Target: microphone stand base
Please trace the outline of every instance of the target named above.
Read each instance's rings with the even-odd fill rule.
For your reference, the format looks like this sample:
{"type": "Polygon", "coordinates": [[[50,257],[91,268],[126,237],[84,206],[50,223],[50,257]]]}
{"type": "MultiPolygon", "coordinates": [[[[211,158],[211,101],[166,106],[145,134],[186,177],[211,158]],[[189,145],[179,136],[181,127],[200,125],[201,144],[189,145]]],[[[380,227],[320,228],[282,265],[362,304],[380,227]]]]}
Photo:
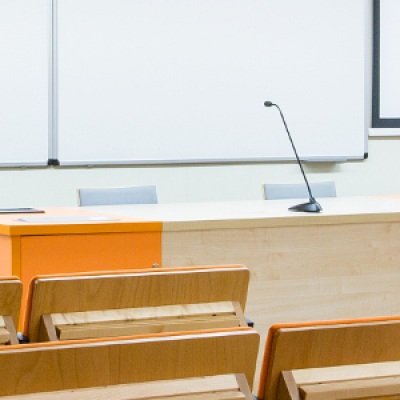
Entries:
{"type": "Polygon", "coordinates": [[[314,200],[310,200],[309,202],[296,205],[289,208],[290,211],[303,212],[320,212],[322,209],[321,205],[316,201],[314,200]]]}

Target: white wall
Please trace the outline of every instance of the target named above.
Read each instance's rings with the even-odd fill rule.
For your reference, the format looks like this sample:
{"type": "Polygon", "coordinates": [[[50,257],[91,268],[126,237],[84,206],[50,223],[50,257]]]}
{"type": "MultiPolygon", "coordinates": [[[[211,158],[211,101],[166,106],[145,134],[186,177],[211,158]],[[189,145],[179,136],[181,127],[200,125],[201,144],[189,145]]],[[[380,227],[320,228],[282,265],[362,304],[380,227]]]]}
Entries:
{"type": "MultiPolygon", "coordinates": [[[[297,165],[292,163],[224,166],[215,166],[140,168],[46,169],[0,170],[0,186],[2,190],[0,201],[0,207],[27,206],[76,206],[76,188],[88,186],[106,186],[156,184],[160,202],[179,202],[262,199],[261,184],[265,182],[301,182],[301,176],[297,165]]],[[[344,196],[380,194],[400,194],[400,180],[397,176],[400,166],[400,141],[379,139],[369,141],[369,158],[364,161],[339,164],[326,164],[306,165],[305,169],[310,181],[325,180],[332,179],[336,181],[338,195],[344,196]]]]}
{"type": "MultiPolygon", "coordinates": [[[[265,182],[301,182],[302,178],[298,166],[293,163],[269,163],[267,164],[235,165],[186,166],[88,168],[68,168],[6,169],[0,170],[0,185],[1,189],[0,207],[32,206],[36,207],[59,206],[76,206],[76,188],[94,186],[120,186],[150,184],[156,184],[160,202],[181,202],[262,199],[261,184],[265,182]]],[[[400,179],[397,179],[397,173],[400,169],[400,138],[369,138],[368,143],[368,159],[340,164],[321,163],[304,165],[310,182],[321,180],[332,180],[336,182],[338,195],[343,196],[385,194],[400,194],[400,179]]],[[[370,127],[370,102],[371,92],[372,12],[369,12],[366,27],[366,49],[367,47],[365,96],[366,102],[366,126],[370,127]]],[[[373,0],[365,0],[366,7],[371,11],[373,0]]]]}

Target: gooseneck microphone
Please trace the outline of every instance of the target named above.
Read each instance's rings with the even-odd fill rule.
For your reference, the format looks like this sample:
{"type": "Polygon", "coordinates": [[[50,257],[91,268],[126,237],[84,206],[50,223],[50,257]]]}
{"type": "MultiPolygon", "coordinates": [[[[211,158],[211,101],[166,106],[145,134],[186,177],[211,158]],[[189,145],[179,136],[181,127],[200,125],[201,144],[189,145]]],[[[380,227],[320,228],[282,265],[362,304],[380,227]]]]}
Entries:
{"type": "Polygon", "coordinates": [[[322,209],[321,205],[317,202],[312,194],[311,189],[298,154],[290,133],[286,122],[283,113],[278,105],[270,101],[265,101],[264,104],[265,107],[273,107],[273,106],[277,108],[279,112],[288,136],[293,150],[298,164],[302,173],[309,195],[309,202],[296,205],[289,208],[289,210],[293,211],[314,212],[320,212],[322,209]]]}

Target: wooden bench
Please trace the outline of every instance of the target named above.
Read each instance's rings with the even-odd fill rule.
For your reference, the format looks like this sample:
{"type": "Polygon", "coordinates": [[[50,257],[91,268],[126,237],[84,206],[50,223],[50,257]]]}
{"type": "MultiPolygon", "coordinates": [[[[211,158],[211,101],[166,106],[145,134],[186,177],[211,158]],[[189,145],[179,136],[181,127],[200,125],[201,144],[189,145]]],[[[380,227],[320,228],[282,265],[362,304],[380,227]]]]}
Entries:
{"type": "Polygon", "coordinates": [[[22,285],[18,277],[1,277],[0,280],[0,344],[17,344],[18,342],[16,330],[18,326],[21,303],[22,289],[22,285]]]}
{"type": "MultiPolygon", "coordinates": [[[[361,364],[373,364],[400,361],[400,317],[387,317],[347,320],[325,321],[290,324],[280,324],[272,326],[269,331],[261,370],[259,387],[257,395],[258,399],[273,400],[300,399],[304,398],[311,399],[311,392],[318,388],[309,386],[306,391],[305,385],[312,382],[316,385],[323,382],[322,378],[330,375],[334,370],[324,370],[333,367],[352,368],[354,378],[356,374],[354,368],[359,368],[361,364]],[[318,372],[310,370],[318,368],[318,372]]],[[[327,395],[328,391],[321,398],[328,399],[327,395]]],[[[349,381],[353,381],[350,386],[355,384],[352,377],[349,381]]],[[[342,376],[350,371],[342,372],[342,376]]],[[[393,370],[393,375],[398,374],[393,370]]]]}
{"type": "Polygon", "coordinates": [[[249,278],[249,270],[241,265],[190,267],[123,271],[100,273],[73,274],[36,277],[31,283],[29,290],[27,313],[25,321],[24,334],[32,342],[43,341],[66,340],[152,333],[247,326],[243,313],[246,302],[249,278]]]}
{"type": "Polygon", "coordinates": [[[144,335],[103,339],[78,340],[24,344],[0,348],[0,396],[11,396],[10,399],[38,399],[84,399],[105,398],[114,400],[131,399],[179,399],[208,400],[252,399],[250,388],[253,382],[259,343],[259,334],[252,328],[233,328],[197,332],[144,335]]]}

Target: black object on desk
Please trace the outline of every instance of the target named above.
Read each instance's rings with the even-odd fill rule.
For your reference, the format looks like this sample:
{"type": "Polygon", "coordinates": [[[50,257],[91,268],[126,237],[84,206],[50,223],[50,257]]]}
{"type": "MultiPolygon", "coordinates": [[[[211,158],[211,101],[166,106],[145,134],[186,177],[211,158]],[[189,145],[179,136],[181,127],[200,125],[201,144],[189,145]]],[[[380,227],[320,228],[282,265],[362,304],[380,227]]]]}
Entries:
{"type": "Polygon", "coordinates": [[[0,214],[17,213],[44,213],[44,210],[43,210],[32,208],[26,207],[28,208],[21,207],[19,208],[0,208],[0,214]]]}

